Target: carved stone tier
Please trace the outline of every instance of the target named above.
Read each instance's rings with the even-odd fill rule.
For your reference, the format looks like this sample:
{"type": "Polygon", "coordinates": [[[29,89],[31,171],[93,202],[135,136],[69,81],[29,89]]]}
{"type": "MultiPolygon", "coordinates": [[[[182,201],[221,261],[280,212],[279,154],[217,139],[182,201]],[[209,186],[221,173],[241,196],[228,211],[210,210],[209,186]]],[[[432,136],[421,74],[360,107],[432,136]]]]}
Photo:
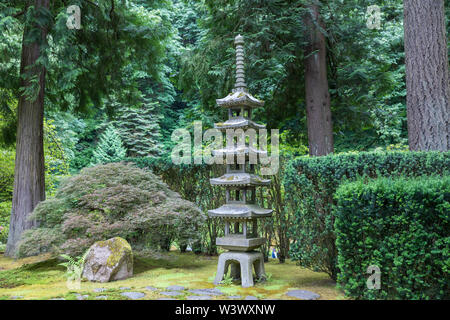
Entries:
{"type": "Polygon", "coordinates": [[[225,237],[216,238],[216,245],[228,250],[235,251],[240,251],[247,252],[256,249],[265,243],[266,239],[261,237],[255,238],[246,238],[240,235],[233,234],[225,237]]]}
{"type": "Polygon", "coordinates": [[[211,185],[228,186],[259,186],[270,185],[271,181],[270,179],[263,179],[259,176],[254,174],[246,173],[228,173],[218,178],[214,178],[210,179],[211,185]]]}
{"type": "Polygon", "coordinates": [[[249,93],[245,91],[237,91],[230,94],[224,98],[220,99],[216,99],[216,103],[221,107],[229,108],[236,107],[243,107],[255,108],[260,107],[264,105],[264,101],[258,99],[254,97],[249,93]]]}
{"type": "Polygon", "coordinates": [[[240,128],[244,130],[250,128],[252,128],[256,130],[260,129],[264,129],[267,127],[264,125],[258,124],[251,120],[241,117],[237,118],[232,118],[224,122],[220,123],[216,123],[214,124],[214,128],[221,130],[232,129],[236,129],[240,128]]]}
{"type": "Polygon", "coordinates": [[[248,145],[244,146],[236,145],[238,146],[234,146],[223,148],[224,149],[213,150],[212,153],[214,156],[218,154],[221,155],[229,155],[227,154],[234,155],[240,155],[244,154],[248,155],[250,153],[254,153],[258,155],[267,155],[267,151],[261,150],[256,149],[248,146],[248,145]]]}
{"type": "Polygon", "coordinates": [[[208,210],[211,217],[218,217],[234,219],[239,219],[246,218],[250,219],[253,218],[270,217],[272,213],[273,209],[265,209],[253,204],[228,203],[216,209],[208,210]]]}

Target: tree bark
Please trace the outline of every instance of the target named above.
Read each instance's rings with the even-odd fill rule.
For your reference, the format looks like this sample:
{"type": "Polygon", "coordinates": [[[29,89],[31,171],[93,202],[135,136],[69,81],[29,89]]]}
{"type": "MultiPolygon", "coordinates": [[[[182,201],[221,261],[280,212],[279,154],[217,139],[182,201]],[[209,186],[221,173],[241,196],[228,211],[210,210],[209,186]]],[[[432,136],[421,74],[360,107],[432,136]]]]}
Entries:
{"type": "Polygon", "coordinates": [[[324,34],[319,30],[318,26],[323,27],[318,6],[313,3],[307,6],[310,12],[306,15],[305,22],[308,42],[305,53],[305,77],[306,99],[306,108],[308,135],[309,154],[313,156],[320,156],[332,153],[334,149],[332,121],[331,114],[329,90],[327,76],[326,51],[326,40],[324,34]]]}
{"type": "Polygon", "coordinates": [[[421,150],[426,151],[433,150],[448,151],[450,145],[449,122],[449,100],[450,96],[447,43],[443,0],[404,0],[404,34],[406,69],[407,107],[407,116],[409,147],[412,151],[421,150]]]}
{"type": "MultiPolygon", "coordinates": [[[[35,26],[25,26],[22,45],[20,75],[26,77],[21,79],[21,87],[31,87],[30,78],[35,77],[39,80],[39,91],[36,99],[31,101],[22,93],[18,105],[18,123],[16,145],[15,171],[12,208],[8,240],[5,255],[14,256],[16,252],[16,246],[24,230],[29,229],[36,225],[36,221],[29,221],[28,217],[38,203],[45,199],[44,162],[43,137],[44,97],[45,87],[45,68],[35,63],[39,57],[41,45],[46,39],[47,32],[46,28],[40,28],[40,39],[30,43],[25,41],[32,28],[39,28],[35,26]]],[[[49,8],[49,0],[34,0],[34,9],[49,8]]]]}

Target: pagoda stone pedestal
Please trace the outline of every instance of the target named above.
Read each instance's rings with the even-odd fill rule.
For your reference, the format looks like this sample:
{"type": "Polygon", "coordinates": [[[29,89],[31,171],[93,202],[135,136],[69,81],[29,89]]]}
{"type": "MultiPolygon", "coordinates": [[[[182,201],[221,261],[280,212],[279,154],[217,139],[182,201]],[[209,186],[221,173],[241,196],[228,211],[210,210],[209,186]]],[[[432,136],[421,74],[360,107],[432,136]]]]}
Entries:
{"type": "MultiPolygon", "coordinates": [[[[235,279],[241,279],[241,286],[246,287],[253,286],[253,267],[257,276],[260,280],[265,278],[263,253],[256,251],[267,239],[258,236],[257,231],[258,219],[271,216],[272,210],[259,207],[256,202],[256,188],[269,185],[271,181],[260,177],[255,174],[255,163],[250,163],[251,156],[266,155],[266,151],[256,149],[245,141],[247,137],[243,136],[240,144],[234,141],[230,144],[228,138],[226,148],[214,151],[215,154],[219,153],[227,157],[226,172],[222,177],[210,179],[210,184],[225,187],[226,197],[226,204],[214,210],[209,210],[209,216],[224,219],[225,227],[224,237],[216,238],[216,245],[230,251],[221,254],[219,258],[218,267],[214,283],[219,284],[228,272],[229,267],[231,267],[231,276],[235,279]],[[245,161],[229,163],[227,158],[231,157],[235,162],[238,156],[245,161]]],[[[264,129],[265,126],[251,121],[252,109],[263,106],[264,102],[255,98],[247,91],[244,74],[244,59],[243,46],[244,42],[242,36],[238,35],[235,39],[236,51],[236,83],[233,92],[223,99],[216,99],[217,104],[228,109],[228,120],[222,123],[215,124],[215,128],[224,131],[231,129],[242,129],[241,134],[248,129],[264,129]]]]}
{"type": "Polygon", "coordinates": [[[245,252],[229,251],[231,252],[222,253],[219,257],[217,272],[214,284],[219,284],[223,279],[224,275],[228,273],[229,266],[231,266],[231,277],[236,280],[240,278],[242,287],[250,287],[254,285],[252,269],[255,269],[256,276],[260,279],[265,279],[264,258],[262,253],[254,251],[250,252],[245,252]]]}

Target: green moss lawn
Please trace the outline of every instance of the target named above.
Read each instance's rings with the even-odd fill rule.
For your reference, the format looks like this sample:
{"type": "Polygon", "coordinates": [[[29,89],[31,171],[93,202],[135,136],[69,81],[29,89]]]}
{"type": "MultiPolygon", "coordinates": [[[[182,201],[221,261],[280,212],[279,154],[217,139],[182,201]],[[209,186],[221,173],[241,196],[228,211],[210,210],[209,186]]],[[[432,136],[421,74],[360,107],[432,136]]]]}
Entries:
{"type": "MultiPolygon", "coordinates": [[[[0,255],[0,299],[46,299],[63,298],[67,300],[76,299],[78,294],[87,295],[86,300],[94,300],[98,296],[105,296],[109,300],[128,299],[119,293],[127,291],[136,291],[145,293],[144,299],[151,299],[168,298],[159,293],[169,286],[176,285],[183,286],[187,289],[197,289],[214,288],[212,281],[215,274],[217,263],[217,257],[199,256],[189,253],[170,252],[158,255],[152,258],[134,257],[134,276],[130,279],[106,283],[100,283],[82,282],[80,289],[68,289],[66,279],[65,268],[58,265],[61,261],[46,255],[15,260],[0,255]],[[106,290],[100,293],[93,292],[94,288],[105,288],[106,290]],[[147,290],[148,285],[160,289],[155,291],[147,290]]],[[[291,261],[281,264],[276,259],[271,259],[266,265],[266,272],[270,279],[263,283],[257,283],[253,288],[243,288],[238,284],[221,285],[216,287],[226,294],[224,296],[212,297],[212,299],[224,299],[228,296],[238,295],[243,297],[254,296],[260,299],[282,299],[286,300],[295,299],[285,295],[288,290],[299,289],[312,291],[321,295],[321,299],[344,299],[342,292],[337,289],[335,283],[324,273],[314,272],[307,269],[301,268],[291,261]]],[[[182,300],[193,294],[185,290],[182,295],[173,298],[182,300]]]]}

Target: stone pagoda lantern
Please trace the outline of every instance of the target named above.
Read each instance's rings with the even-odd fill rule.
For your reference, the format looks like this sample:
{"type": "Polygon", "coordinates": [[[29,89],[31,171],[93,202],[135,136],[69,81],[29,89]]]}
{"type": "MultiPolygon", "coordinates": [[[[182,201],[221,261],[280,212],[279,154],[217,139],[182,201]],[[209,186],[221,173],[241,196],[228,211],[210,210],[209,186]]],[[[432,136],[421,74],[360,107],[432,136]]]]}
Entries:
{"type": "MultiPolygon", "coordinates": [[[[230,251],[220,254],[216,276],[214,283],[219,284],[227,273],[230,266],[233,279],[241,279],[242,287],[250,287],[254,285],[253,276],[253,265],[258,279],[265,279],[264,260],[263,254],[255,250],[265,243],[266,239],[258,236],[257,231],[258,219],[271,216],[272,210],[259,207],[256,202],[256,187],[269,185],[271,181],[263,179],[255,174],[255,161],[248,163],[252,155],[266,155],[267,151],[257,150],[250,144],[246,142],[244,136],[239,146],[233,139],[230,144],[228,138],[226,148],[214,151],[215,154],[219,153],[227,157],[232,156],[233,163],[226,162],[226,172],[222,177],[210,179],[210,184],[225,187],[226,191],[226,204],[214,210],[209,210],[210,216],[223,219],[225,224],[225,236],[216,239],[216,244],[230,251]],[[240,156],[242,160],[234,161],[240,156]]],[[[251,119],[253,109],[264,105],[264,102],[253,97],[248,91],[245,83],[243,37],[239,35],[235,38],[236,52],[236,83],[232,93],[225,98],[216,100],[218,106],[228,108],[228,121],[215,124],[215,128],[225,132],[230,129],[242,129],[244,132],[249,129],[264,129],[265,125],[256,124],[251,119]]]]}

